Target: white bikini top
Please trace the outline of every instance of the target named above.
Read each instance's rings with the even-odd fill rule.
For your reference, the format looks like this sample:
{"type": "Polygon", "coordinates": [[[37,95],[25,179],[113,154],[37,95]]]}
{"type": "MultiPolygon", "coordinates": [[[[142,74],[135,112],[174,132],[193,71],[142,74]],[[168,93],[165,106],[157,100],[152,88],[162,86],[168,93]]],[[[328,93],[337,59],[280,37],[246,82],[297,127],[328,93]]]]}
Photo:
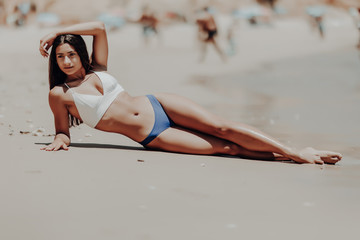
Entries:
{"type": "Polygon", "coordinates": [[[95,127],[101,119],[111,104],[115,99],[120,92],[124,91],[123,87],[119,85],[117,81],[114,77],[107,73],[103,72],[93,72],[98,76],[102,83],[103,91],[103,95],[97,95],[83,94],[77,93],[73,90],[65,83],[65,85],[70,91],[72,95],[77,109],[83,122],[89,126],[95,128],[95,127]]]}

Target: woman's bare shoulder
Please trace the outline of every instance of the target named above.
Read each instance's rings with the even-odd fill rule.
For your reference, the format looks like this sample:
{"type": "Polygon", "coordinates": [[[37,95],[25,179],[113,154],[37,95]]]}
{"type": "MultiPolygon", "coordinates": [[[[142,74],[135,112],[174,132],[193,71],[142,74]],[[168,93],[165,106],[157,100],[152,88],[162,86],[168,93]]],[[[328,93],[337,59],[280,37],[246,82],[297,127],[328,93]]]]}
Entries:
{"type": "Polygon", "coordinates": [[[49,99],[58,100],[60,100],[64,98],[65,94],[64,88],[61,84],[60,86],[56,86],[52,88],[49,92],[49,99]]]}

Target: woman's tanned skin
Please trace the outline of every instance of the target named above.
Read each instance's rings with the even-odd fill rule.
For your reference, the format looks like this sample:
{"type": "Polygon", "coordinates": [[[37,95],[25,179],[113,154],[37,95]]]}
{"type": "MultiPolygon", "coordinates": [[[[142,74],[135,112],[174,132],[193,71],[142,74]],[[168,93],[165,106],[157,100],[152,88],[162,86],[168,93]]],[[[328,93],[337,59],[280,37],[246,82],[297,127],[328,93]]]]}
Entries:
{"type": "MultiPolygon", "coordinates": [[[[165,130],[146,146],[147,148],[173,152],[197,154],[227,154],[254,159],[277,160],[292,160],[299,163],[316,163],[320,164],[327,163],[333,164],[342,159],[341,154],[329,151],[321,151],[310,148],[298,150],[291,148],[253,127],[242,123],[228,120],[213,114],[189,99],[174,94],[164,93],[157,93],[156,97],[169,117],[175,124],[165,130]]],[[[50,76],[50,82],[49,103],[54,116],[56,135],[53,142],[42,149],[48,151],[56,151],[60,149],[69,150],[70,141],[69,118],[73,117],[82,120],[70,91],[64,86],[64,82],[78,93],[93,95],[103,95],[102,83],[93,71],[106,71],[108,58],[108,45],[106,32],[103,22],[90,22],[75,25],[53,32],[43,37],[40,41],[40,53],[45,57],[49,56],[49,51],[57,37],[69,34],[82,35],[89,35],[93,37],[93,51],[90,59],[91,67],[84,66],[84,56],[82,52],[76,51],[75,47],[68,43],[60,44],[52,50],[56,57],[55,62],[63,75],[62,83],[53,84],[50,76]]],[[[96,126],[98,130],[122,134],[136,141],[140,142],[146,138],[154,126],[154,111],[151,104],[146,96],[131,96],[127,91],[120,92],[96,126]]]]}

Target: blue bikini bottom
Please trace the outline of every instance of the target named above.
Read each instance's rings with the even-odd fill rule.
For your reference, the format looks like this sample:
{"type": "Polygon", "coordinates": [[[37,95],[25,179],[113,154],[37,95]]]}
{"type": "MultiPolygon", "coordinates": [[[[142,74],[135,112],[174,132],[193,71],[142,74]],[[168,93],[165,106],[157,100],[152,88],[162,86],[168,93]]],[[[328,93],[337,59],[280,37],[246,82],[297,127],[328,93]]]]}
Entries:
{"type": "Polygon", "coordinates": [[[148,144],[157,137],[157,136],[168,128],[174,125],[174,123],[168,116],[165,112],[159,101],[152,95],[146,95],[150,101],[152,105],[154,112],[155,116],[155,120],[153,128],[149,135],[141,142],[139,143],[144,146],[148,144]]]}

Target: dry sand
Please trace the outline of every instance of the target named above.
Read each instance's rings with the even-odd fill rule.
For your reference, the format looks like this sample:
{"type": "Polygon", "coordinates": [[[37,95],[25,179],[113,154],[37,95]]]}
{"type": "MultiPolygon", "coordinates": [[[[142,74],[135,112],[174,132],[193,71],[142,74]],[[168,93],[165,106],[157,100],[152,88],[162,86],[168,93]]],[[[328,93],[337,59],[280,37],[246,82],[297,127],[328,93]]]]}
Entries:
{"type": "MultiPolygon", "coordinates": [[[[238,53],[224,65],[211,48],[204,64],[197,64],[197,49],[194,41],[196,28],[191,25],[178,25],[162,29],[162,42],[145,47],[142,43],[138,26],[127,26],[119,31],[109,33],[110,51],[109,70],[128,91],[134,95],[163,91],[179,93],[228,118],[253,124],[289,144],[298,147],[310,145],[342,152],[345,158],[336,166],[302,165],[278,162],[255,161],[229,157],[187,155],[143,150],[140,145],[122,136],[96,131],[83,125],[72,130],[73,145],[69,151],[43,152],[38,149],[51,141],[53,132],[53,118],[47,102],[47,60],[40,57],[37,50],[39,38],[50,30],[30,26],[20,29],[0,28],[1,41],[0,50],[0,144],[1,148],[0,169],[0,239],[68,240],[73,239],[150,239],[163,240],[204,239],[209,240],[228,239],[358,239],[360,216],[360,165],[359,128],[359,73],[360,60],[355,48],[358,35],[350,19],[344,16],[326,20],[327,36],[323,41],[300,19],[279,19],[270,27],[251,28],[243,22],[237,33],[238,53]],[[19,133],[36,131],[40,131],[38,136],[19,133]]],[[[224,32],[227,21],[222,17],[221,45],[225,47],[224,32]]]]}

